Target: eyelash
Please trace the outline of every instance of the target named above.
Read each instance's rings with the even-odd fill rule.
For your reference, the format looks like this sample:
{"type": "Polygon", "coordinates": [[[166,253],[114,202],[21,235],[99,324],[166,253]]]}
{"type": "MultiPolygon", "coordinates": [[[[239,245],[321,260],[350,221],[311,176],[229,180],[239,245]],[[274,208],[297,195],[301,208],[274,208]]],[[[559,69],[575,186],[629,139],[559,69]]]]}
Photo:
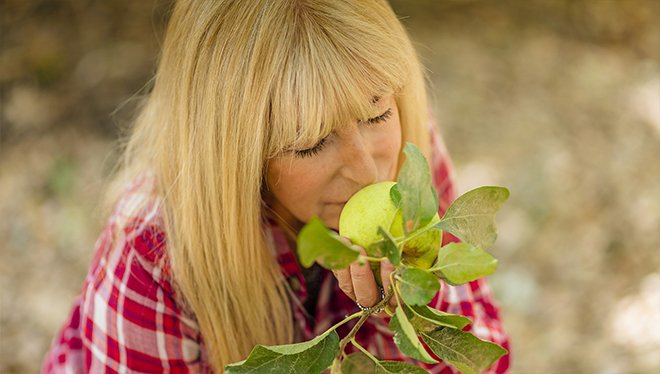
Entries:
{"type": "MultiPolygon", "coordinates": [[[[327,138],[323,138],[319,143],[313,147],[308,149],[295,151],[297,157],[303,158],[308,157],[315,155],[320,152],[323,148],[327,138]]],[[[363,121],[359,121],[359,124],[363,124],[369,126],[377,124],[381,122],[385,121],[391,117],[392,113],[391,108],[388,108],[384,113],[376,117],[368,119],[363,121]]]]}
{"type": "Polygon", "coordinates": [[[360,124],[371,125],[379,123],[384,121],[390,118],[392,114],[391,108],[388,108],[384,113],[376,117],[368,119],[364,121],[359,121],[360,124]]]}

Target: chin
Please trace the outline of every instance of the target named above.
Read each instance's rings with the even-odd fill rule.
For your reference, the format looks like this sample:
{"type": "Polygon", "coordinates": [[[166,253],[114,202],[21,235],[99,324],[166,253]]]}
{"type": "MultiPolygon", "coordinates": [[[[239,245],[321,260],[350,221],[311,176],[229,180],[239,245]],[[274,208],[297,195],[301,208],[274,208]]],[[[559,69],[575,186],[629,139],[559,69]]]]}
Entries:
{"type": "Polygon", "coordinates": [[[339,224],[339,219],[342,208],[335,204],[331,204],[331,209],[326,209],[319,213],[319,217],[326,227],[330,228],[338,232],[339,224]]]}
{"type": "Polygon", "coordinates": [[[332,229],[338,233],[339,231],[338,226],[339,221],[338,217],[334,217],[328,220],[323,220],[325,225],[329,228],[332,229]]]}

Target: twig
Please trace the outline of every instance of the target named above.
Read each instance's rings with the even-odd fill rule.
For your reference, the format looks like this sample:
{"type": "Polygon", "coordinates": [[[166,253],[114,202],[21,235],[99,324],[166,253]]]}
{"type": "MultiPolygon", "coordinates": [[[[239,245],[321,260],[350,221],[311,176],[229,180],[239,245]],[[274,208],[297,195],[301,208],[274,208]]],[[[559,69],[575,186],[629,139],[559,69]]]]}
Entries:
{"type": "Polygon", "coordinates": [[[380,309],[385,307],[385,306],[389,301],[393,294],[393,287],[390,287],[387,293],[380,302],[363,312],[359,319],[355,325],[350,331],[340,342],[339,352],[332,364],[332,373],[338,373],[339,367],[340,359],[346,346],[355,336],[357,332],[371,314],[380,309]]]}

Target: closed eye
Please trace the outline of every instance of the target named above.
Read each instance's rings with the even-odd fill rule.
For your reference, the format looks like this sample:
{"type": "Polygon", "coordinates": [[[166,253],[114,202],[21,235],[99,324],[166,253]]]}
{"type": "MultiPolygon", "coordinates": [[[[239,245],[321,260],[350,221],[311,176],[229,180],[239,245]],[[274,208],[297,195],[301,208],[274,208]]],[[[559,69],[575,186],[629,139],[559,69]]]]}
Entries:
{"type": "Polygon", "coordinates": [[[365,120],[363,120],[359,121],[360,124],[364,124],[369,125],[376,124],[386,120],[390,118],[392,114],[392,112],[391,108],[388,108],[384,113],[376,117],[365,120]]]}
{"type": "MultiPolygon", "coordinates": [[[[302,158],[309,157],[315,155],[321,151],[326,143],[327,136],[319,141],[316,145],[310,148],[301,150],[296,150],[295,153],[296,157],[302,158]]],[[[384,113],[376,117],[370,118],[366,120],[362,120],[358,121],[359,124],[363,124],[369,126],[377,124],[381,122],[385,121],[391,117],[392,113],[391,108],[388,108],[384,113]]]]}
{"type": "Polygon", "coordinates": [[[325,144],[327,137],[322,139],[316,144],[316,145],[311,148],[306,149],[302,150],[297,150],[295,151],[296,157],[298,157],[302,158],[311,156],[321,151],[321,150],[325,144]]]}

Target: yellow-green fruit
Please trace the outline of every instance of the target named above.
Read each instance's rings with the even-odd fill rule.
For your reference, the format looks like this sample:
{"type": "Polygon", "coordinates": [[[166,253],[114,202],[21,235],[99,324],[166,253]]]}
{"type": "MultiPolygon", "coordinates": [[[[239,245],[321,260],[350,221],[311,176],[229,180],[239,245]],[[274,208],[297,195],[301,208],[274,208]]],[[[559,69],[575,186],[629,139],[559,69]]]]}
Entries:
{"type": "MultiPolygon", "coordinates": [[[[390,197],[390,189],[397,183],[393,182],[387,181],[370,185],[362,189],[353,195],[347,202],[340,215],[339,222],[339,234],[350,239],[353,243],[365,248],[367,254],[371,255],[369,245],[383,238],[378,233],[379,225],[388,231],[397,209],[390,197]]],[[[371,262],[370,265],[375,277],[377,284],[382,286],[380,274],[380,262],[371,262]]]]}
{"type": "Polygon", "coordinates": [[[379,225],[388,231],[394,217],[397,212],[397,208],[392,201],[390,197],[390,189],[397,183],[387,181],[370,185],[362,189],[352,196],[348,201],[341,212],[339,220],[339,234],[346,237],[356,244],[367,249],[369,245],[383,238],[378,233],[379,225]]]}
{"type": "MultiPolygon", "coordinates": [[[[434,229],[428,231],[406,242],[403,246],[403,253],[413,257],[420,257],[430,250],[439,248],[442,243],[442,230],[434,229]]],[[[401,212],[398,212],[394,218],[390,232],[394,238],[403,236],[403,229],[401,212]]],[[[416,232],[427,228],[434,225],[440,221],[440,217],[437,212],[430,222],[426,224],[423,228],[416,230],[416,232]]],[[[410,235],[416,234],[414,232],[409,234],[410,235]]]]}
{"type": "MultiPolygon", "coordinates": [[[[370,256],[369,245],[383,238],[378,233],[378,227],[380,226],[389,231],[394,238],[403,237],[402,217],[401,212],[394,204],[390,196],[390,189],[397,183],[388,181],[370,185],[359,191],[351,197],[342,210],[339,221],[339,233],[365,249],[370,256]]],[[[408,264],[422,268],[429,268],[435,260],[442,238],[442,230],[429,230],[429,231],[405,243],[403,250],[403,261],[408,264]]],[[[439,221],[437,213],[425,227],[431,226],[439,221]]],[[[377,276],[379,267],[379,263],[372,263],[371,266],[377,276]]],[[[375,277],[380,284],[380,276],[375,277]]]]}
{"type": "Polygon", "coordinates": [[[435,248],[428,251],[419,257],[409,256],[404,253],[402,260],[403,263],[409,266],[413,266],[422,269],[427,269],[431,267],[435,261],[438,254],[439,248],[435,248]]]}

